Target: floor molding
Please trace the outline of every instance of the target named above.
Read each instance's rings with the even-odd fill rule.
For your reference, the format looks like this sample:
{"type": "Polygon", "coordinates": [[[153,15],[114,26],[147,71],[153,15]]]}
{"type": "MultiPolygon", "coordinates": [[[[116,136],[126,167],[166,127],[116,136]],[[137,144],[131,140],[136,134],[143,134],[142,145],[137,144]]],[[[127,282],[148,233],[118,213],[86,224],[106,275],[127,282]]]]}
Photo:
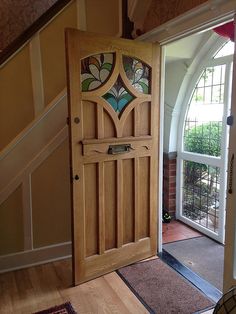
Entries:
{"type": "Polygon", "coordinates": [[[46,263],[63,259],[71,257],[72,251],[72,247],[71,242],[62,243],[48,246],[27,251],[20,252],[3,256],[0,256],[0,273],[16,270],[46,263]]]}

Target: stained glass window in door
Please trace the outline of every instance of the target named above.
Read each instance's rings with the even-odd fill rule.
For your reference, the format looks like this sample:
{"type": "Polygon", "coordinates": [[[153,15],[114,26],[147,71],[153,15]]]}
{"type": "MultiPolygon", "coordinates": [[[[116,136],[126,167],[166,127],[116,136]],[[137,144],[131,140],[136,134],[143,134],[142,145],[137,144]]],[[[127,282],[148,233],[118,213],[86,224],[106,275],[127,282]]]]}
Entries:
{"type": "Polygon", "coordinates": [[[118,76],[117,80],[114,85],[103,97],[112,107],[118,115],[119,115],[124,108],[134,99],[134,96],[132,95],[126,90],[122,80],[120,76],[118,76]]]}
{"type": "Polygon", "coordinates": [[[148,94],[150,93],[150,75],[151,71],[149,66],[139,60],[133,58],[128,56],[123,56],[123,64],[125,72],[128,78],[132,85],[137,91],[141,93],[148,94]]]}
{"type": "Polygon", "coordinates": [[[103,53],[91,56],[90,56],[81,60],[81,82],[82,90],[83,92],[90,91],[94,90],[100,87],[108,80],[112,73],[114,62],[114,54],[112,53],[103,53]]]}

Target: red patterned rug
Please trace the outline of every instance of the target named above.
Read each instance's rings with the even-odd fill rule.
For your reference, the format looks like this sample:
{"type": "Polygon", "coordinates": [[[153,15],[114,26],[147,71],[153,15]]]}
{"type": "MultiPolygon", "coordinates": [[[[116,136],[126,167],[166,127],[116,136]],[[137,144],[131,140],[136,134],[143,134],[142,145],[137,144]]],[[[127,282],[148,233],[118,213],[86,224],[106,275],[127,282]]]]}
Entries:
{"type": "Polygon", "coordinates": [[[66,303],[41,311],[34,313],[35,314],[77,314],[77,313],[73,308],[70,302],[66,302],[66,303]]]}

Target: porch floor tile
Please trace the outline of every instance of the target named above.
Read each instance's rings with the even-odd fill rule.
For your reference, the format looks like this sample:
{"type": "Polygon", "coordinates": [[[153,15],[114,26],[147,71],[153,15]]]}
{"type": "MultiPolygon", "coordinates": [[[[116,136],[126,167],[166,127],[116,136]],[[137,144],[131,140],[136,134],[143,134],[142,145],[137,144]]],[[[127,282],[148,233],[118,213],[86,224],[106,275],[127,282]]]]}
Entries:
{"type": "Polygon", "coordinates": [[[173,220],[169,223],[163,223],[162,226],[162,230],[163,244],[181,240],[183,240],[196,237],[203,236],[201,233],[195,230],[181,222],[176,220],[173,220]]]}

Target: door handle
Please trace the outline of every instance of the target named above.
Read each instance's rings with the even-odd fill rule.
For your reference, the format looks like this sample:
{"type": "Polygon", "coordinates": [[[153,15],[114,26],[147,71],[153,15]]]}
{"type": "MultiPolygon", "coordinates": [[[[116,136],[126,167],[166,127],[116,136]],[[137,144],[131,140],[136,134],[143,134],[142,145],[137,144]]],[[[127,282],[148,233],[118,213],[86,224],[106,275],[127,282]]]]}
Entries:
{"type": "Polygon", "coordinates": [[[130,149],[132,149],[131,144],[121,144],[119,145],[109,145],[108,151],[108,155],[109,154],[113,155],[126,153],[130,152],[130,149]]]}
{"type": "Polygon", "coordinates": [[[231,194],[233,193],[233,171],[234,159],[234,155],[233,153],[230,161],[229,170],[228,190],[228,193],[231,194]]]}

